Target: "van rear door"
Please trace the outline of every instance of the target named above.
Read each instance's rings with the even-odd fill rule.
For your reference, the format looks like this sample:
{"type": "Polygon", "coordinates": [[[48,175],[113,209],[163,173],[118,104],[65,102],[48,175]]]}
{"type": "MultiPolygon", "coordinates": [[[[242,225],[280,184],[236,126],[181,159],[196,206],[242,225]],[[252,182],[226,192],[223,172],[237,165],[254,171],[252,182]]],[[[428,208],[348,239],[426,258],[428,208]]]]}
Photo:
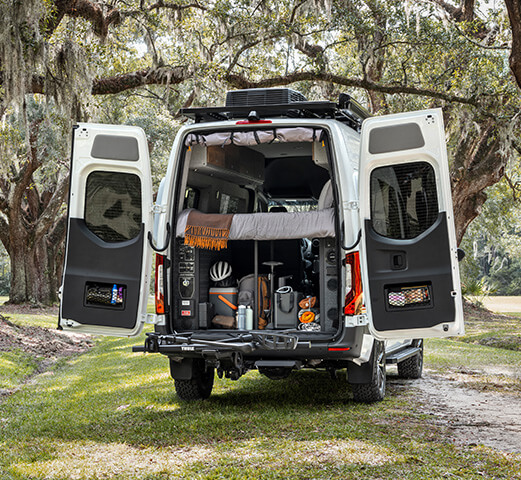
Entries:
{"type": "Polygon", "coordinates": [[[437,337],[462,334],[464,327],[451,192],[442,113],[441,109],[435,109],[366,119],[362,125],[361,140],[359,188],[362,235],[360,251],[364,296],[372,334],[379,339],[437,337]]]}
{"type": "Polygon", "coordinates": [[[152,226],[152,189],[147,140],[142,129],[135,127],[92,124],[81,124],[74,128],[71,167],[67,241],[63,280],[61,293],[60,324],[63,328],[98,334],[126,336],[134,336],[140,332],[146,316],[151,254],[146,237],[152,226]]]}

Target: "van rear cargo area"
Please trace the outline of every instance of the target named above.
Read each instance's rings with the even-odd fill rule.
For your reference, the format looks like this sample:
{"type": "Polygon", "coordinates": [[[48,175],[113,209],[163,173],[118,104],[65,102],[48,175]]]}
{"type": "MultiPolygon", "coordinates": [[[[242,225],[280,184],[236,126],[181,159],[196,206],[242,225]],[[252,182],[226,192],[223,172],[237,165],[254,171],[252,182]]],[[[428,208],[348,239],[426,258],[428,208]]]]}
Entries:
{"type": "Polygon", "coordinates": [[[174,332],[196,332],[218,337],[236,332],[257,331],[289,332],[300,335],[334,336],[339,329],[342,266],[337,260],[339,253],[336,234],[340,220],[337,212],[326,136],[323,131],[311,128],[274,128],[235,132],[203,132],[186,137],[182,179],[177,186],[176,233],[172,249],[170,330],[174,332]],[[215,238],[223,228],[227,228],[224,242],[215,238]]]}

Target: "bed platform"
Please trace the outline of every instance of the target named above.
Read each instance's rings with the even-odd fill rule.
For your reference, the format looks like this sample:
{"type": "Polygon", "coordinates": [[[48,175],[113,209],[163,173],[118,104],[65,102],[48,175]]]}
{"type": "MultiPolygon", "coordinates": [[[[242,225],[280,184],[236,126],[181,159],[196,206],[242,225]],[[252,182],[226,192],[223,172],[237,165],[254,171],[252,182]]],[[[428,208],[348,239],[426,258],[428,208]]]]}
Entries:
{"type": "MultiPolygon", "coordinates": [[[[334,209],[329,208],[323,210],[303,212],[280,212],[236,214],[233,217],[228,238],[230,240],[275,240],[309,238],[326,238],[335,236],[334,219],[334,209]]],[[[186,209],[179,214],[176,229],[176,237],[184,238],[187,219],[191,209],[186,209]]]]}

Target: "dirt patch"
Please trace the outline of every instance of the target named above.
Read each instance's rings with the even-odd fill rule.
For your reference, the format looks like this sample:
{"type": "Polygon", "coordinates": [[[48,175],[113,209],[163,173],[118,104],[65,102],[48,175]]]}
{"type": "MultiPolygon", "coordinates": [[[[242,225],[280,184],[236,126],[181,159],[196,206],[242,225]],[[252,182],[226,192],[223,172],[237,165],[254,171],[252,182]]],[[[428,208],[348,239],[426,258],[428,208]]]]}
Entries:
{"type": "Polygon", "coordinates": [[[0,315],[0,351],[10,351],[17,350],[47,359],[53,359],[72,355],[82,353],[91,347],[93,344],[89,336],[85,335],[53,330],[37,326],[23,326],[13,323],[6,317],[0,315]]]}
{"type": "Polygon", "coordinates": [[[504,452],[521,454],[521,398],[515,395],[492,392],[485,392],[463,387],[460,379],[454,380],[447,376],[424,373],[423,379],[407,382],[407,388],[416,387],[419,396],[420,406],[419,411],[432,417],[434,424],[447,428],[448,438],[460,445],[482,445],[504,452]]]}
{"type": "Polygon", "coordinates": [[[498,348],[502,348],[515,351],[521,351],[521,335],[505,335],[501,338],[494,336],[482,338],[473,343],[478,343],[482,345],[487,346],[498,348]]]}
{"type": "Polygon", "coordinates": [[[37,315],[58,315],[59,307],[57,306],[46,306],[40,305],[22,304],[18,304],[20,305],[4,303],[6,304],[0,305],[0,315],[16,314],[37,315]]]}
{"type": "MultiPolygon", "coordinates": [[[[35,366],[34,371],[22,380],[22,384],[27,382],[35,375],[43,373],[61,358],[83,353],[94,345],[89,335],[59,331],[37,326],[23,326],[14,323],[0,313],[0,352],[13,352],[23,357],[31,359],[35,366]]],[[[16,391],[18,388],[0,389],[0,397],[7,397],[16,391]]]]}
{"type": "Polygon", "coordinates": [[[468,321],[491,322],[496,322],[502,319],[507,318],[513,318],[508,316],[493,312],[487,309],[473,303],[463,298],[463,305],[465,321],[467,323],[468,321]]]}

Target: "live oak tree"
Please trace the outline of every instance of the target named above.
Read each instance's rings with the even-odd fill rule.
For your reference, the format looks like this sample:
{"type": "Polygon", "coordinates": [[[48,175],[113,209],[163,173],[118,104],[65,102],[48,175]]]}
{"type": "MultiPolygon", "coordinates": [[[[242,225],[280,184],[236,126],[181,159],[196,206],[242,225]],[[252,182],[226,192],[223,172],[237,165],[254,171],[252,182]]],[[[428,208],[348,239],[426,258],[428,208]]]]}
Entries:
{"type": "MultiPolygon", "coordinates": [[[[518,161],[519,116],[521,77],[521,2],[508,0],[496,10],[479,9],[474,1],[451,2],[432,0],[419,3],[371,0],[217,0],[211,1],[149,0],[76,0],[14,1],[0,0],[0,80],[3,117],[17,120],[4,121],[0,197],[0,239],[10,254],[12,269],[11,301],[51,302],[60,272],[59,260],[42,262],[43,252],[60,245],[63,237],[63,203],[67,186],[61,163],[67,154],[42,150],[41,135],[49,130],[50,115],[72,121],[106,118],[110,109],[118,105],[122,122],[131,120],[141,103],[142,109],[153,109],[151,124],[158,111],[178,121],[177,110],[182,105],[222,105],[225,89],[294,85],[311,99],[332,98],[346,90],[365,102],[375,114],[443,106],[451,158],[452,185],[458,241],[479,212],[486,198],[485,189],[499,180],[511,163],[518,161]],[[57,166],[53,175],[38,174],[49,163],[57,166]],[[17,124],[19,134],[16,141],[6,133],[17,124]],[[30,106],[30,95],[37,95],[30,106]]],[[[68,138],[54,139],[67,150],[68,138]]]]}

